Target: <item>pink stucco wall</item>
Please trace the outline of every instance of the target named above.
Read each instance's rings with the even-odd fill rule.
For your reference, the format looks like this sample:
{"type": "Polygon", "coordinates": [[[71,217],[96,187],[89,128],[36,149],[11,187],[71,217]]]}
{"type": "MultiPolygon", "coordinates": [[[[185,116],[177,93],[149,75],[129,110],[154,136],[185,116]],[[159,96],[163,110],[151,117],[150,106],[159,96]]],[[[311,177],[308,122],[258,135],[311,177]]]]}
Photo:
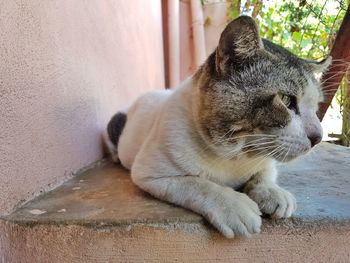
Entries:
{"type": "Polygon", "coordinates": [[[73,172],[102,157],[100,133],[113,113],[127,105],[142,92],[156,88],[164,88],[164,78],[161,9],[160,1],[136,0],[129,1],[107,0],[103,1],[63,0],[42,1],[28,0],[17,1],[3,0],[0,5],[0,214],[9,213],[15,205],[59,184],[73,172]]]}

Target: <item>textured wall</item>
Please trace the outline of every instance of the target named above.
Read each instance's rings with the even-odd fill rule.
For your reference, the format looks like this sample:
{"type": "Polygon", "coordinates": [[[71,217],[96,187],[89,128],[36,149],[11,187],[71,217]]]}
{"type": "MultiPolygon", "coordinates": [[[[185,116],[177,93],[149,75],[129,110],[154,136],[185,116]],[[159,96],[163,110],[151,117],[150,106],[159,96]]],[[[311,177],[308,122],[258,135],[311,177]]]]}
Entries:
{"type": "Polygon", "coordinates": [[[42,1],[28,0],[17,1],[3,0],[0,5],[0,215],[9,212],[19,201],[28,200],[33,196],[60,183],[73,172],[101,157],[101,132],[112,113],[119,109],[128,105],[140,93],[153,88],[162,88],[164,84],[161,9],[160,1],[135,0],[127,1],[107,0],[103,1],[63,0],[42,1]]]}

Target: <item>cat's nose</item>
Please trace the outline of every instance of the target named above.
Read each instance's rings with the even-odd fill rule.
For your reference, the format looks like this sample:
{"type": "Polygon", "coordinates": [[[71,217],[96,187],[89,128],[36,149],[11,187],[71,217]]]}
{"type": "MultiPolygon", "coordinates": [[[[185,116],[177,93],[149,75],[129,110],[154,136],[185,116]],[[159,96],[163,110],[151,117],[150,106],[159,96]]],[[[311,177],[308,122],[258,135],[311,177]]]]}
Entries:
{"type": "Polygon", "coordinates": [[[308,135],[308,139],[309,139],[311,143],[311,147],[313,147],[317,144],[321,142],[322,138],[320,134],[310,134],[312,135],[308,135]]]}

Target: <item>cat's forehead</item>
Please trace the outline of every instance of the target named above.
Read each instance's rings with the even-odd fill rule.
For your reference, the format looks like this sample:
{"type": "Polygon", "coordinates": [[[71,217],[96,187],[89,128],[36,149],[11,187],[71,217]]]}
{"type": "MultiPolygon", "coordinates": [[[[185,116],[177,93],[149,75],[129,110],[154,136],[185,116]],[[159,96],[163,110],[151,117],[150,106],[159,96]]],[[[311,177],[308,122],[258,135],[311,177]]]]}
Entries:
{"type": "Polygon", "coordinates": [[[261,60],[251,64],[246,67],[240,72],[237,74],[233,74],[231,78],[231,83],[238,84],[237,86],[245,87],[247,91],[251,91],[257,95],[261,93],[270,94],[281,92],[292,95],[299,96],[303,94],[308,87],[309,81],[312,77],[301,65],[293,64],[290,63],[286,60],[281,60],[261,59],[261,60]]]}
{"type": "Polygon", "coordinates": [[[264,49],[266,50],[276,58],[274,59],[278,65],[279,70],[276,70],[281,78],[285,78],[281,82],[288,88],[296,93],[295,95],[298,95],[303,102],[305,104],[316,108],[318,103],[323,100],[322,90],[321,90],[319,82],[315,78],[314,74],[306,64],[304,60],[298,57],[283,47],[279,46],[268,40],[264,39],[263,41],[264,45],[264,49]]]}

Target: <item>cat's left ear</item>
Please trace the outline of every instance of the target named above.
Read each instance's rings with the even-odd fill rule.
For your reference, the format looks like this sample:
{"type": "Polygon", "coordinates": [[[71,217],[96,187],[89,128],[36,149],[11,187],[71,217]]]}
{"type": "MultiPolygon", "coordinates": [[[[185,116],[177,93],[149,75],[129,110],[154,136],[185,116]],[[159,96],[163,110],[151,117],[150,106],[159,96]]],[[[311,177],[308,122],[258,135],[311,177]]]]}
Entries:
{"type": "Polygon", "coordinates": [[[223,75],[230,72],[228,71],[236,64],[238,65],[244,63],[245,60],[255,55],[259,49],[263,49],[263,45],[257,25],[253,18],[246,16],[241,16],[236,19],[230,22],[222,33],[219,42],[219,44],[216,50],[216,69],[219,74],[223,75]]]}
{"type": "Polygon", "coordinates": [[[332,62],[332,58],[333,57],[329,56],[327,58],[319,62],[315,61],[307,60],[303,60],[315,75],[316,74],[324,73],[328,68],[331,64],[332,62]]]}

